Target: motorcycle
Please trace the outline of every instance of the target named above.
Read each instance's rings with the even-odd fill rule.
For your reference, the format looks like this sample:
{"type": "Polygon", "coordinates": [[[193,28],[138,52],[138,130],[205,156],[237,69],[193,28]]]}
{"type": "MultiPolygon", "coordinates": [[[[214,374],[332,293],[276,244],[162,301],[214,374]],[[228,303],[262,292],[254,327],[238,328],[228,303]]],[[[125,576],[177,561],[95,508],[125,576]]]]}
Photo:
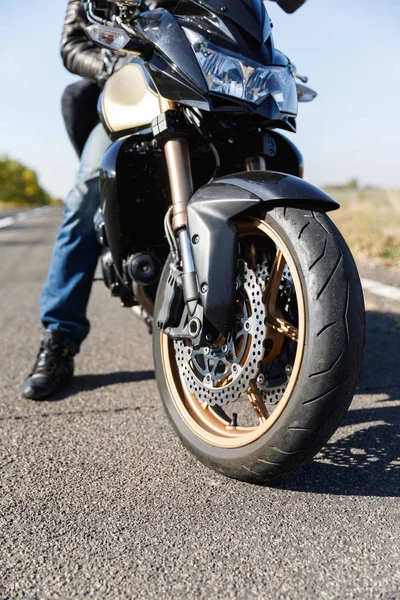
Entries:
{"type": "MultiPolygon", "coordinates": [[[[87,0],[84,5],[90,24],[86,34],[100,47],[125,53],[128,62],[108,79],[99,101],[99,116],[112,142],[104,157],[100,173],[101,208],[96,218],[96,230],[104,249],[101,261],[106,284],[123,305],[139,309],[152,330],[156,380],[167,415],[184,445],[202,462],[224,475],[250,482],[268,482],[299,467],[314,456],[337,429],[353,398],[362,363],[365,329],[363,296],[356,266],[347,245],[327,213],[340,207],[335,200],[303,179],[303,158],[294,144],[276,129],[295,132],[298,101],[312,101],[316,96],[287,57],[275,48],[270,18],[262,0],[238,0],[224,5],[218,0],[182,0],[172,14],[162,9],[149,10],[141,0],[112,0],[107,16],[94,0],[87,0]]],[[[278,0],[287,13],[296,10],[306,0],[278,0]]]]}

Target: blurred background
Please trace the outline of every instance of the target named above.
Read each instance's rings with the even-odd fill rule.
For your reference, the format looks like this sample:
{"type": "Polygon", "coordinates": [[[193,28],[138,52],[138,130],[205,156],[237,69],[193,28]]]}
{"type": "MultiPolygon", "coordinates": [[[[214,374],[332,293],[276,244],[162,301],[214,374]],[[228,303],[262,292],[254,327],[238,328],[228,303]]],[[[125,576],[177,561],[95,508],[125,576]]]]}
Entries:
{"type": "MultiPolygon", "coordinates": [[[[313,103],[300,105],[296,143],[304,155],[307,179],[326,189],[342,203],[344,209],[333,216],[357,255],[379,260],[390,266],[400,263],[400,171],[399,159],[400,123],[398,116],[400,85],[397,62],[400,46],[398,31],[400,5],[397,0],[382,0],[378,3],[361,0],[309,0],[295,15],[287,15],[271,2],[265,2],[274,24],[275,45],[296,64],[300,73],[309,76],[309,85],[317,90],[319,95],[313,103]]],[[[64,88],[75,78],[63,68],[59,53],[60,37],[66,3],[44,0],[35,4],[22,0],[18,3],[4,2],[0,27],[0,61],[2,76],[0,100],[0,208],[6,211],[16,207],[46,204],[55,199],[63,199],[72,183],[77,167],[77,159],[65,133],[60,110],[60,98],[64,88]]]]}

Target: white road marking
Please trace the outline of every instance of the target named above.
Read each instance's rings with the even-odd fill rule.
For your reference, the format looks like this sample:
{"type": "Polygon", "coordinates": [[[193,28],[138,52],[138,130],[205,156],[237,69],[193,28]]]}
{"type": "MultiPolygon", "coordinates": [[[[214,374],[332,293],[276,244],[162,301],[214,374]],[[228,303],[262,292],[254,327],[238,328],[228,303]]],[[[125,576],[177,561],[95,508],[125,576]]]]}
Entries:
{"type": "Polygon", "coordinates": [[[34,209],[25,211],[18,213],[13,217],[7,217],[0,220],[0,229],[10,226],[19,221],[21,221],[37,216],[48,213],[52,209],[49,207],[39,207],[34,209]]]}
{"type": "Polygon", "coordinates": [[[391,300],[395,300],[400,302],[400,288],[384,284],[368,279],[362,278],[361,280],[362,286],[364,290],[371,293],[391,300]]]}
{"type": "Polygon", "coordinates": [[[15,222],[15,218],[11,217],[7,217],[0,220],[0,229],[11,225],[15,222]]]}

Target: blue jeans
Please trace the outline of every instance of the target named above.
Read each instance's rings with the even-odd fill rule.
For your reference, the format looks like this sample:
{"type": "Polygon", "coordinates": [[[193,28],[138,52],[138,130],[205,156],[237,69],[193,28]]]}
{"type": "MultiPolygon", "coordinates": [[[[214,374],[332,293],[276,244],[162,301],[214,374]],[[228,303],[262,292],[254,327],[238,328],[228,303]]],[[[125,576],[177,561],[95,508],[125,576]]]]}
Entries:
{"type": "Polygon", "coordinates": [[[43,326],[47,329],[64,332],[64,344],[74,354],[79,351],[80,345],[89,333],[90,325],[86,313],[94,275],[101,249],[94,230],[93,219],[100,203],[98,176],[100,163],[106,150],[111,143],[100,123],[91,132],[83,151],[79,170],[75,184],[66,199],[63,220],[55,244],[48,274],[40,299],[40,316],[43,326]]]}

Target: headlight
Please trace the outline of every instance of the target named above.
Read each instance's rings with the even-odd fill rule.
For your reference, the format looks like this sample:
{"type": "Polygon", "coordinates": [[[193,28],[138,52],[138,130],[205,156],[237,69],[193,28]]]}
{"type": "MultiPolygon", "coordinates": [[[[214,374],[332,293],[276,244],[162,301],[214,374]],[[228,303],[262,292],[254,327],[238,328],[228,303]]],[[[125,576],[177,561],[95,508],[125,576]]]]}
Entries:
{"type": "Polygon", "coordinates": [[[297,114],[297,95],[295,81],[289,67],[273,66],[267,67],[253,63],[244,58],[239,59],[216,49],[203,36],[187,28],[183,28],[192,46],[210,91],[234,97],[260,105],[269,95],[273,97],[281,112],[297,114]]]}

